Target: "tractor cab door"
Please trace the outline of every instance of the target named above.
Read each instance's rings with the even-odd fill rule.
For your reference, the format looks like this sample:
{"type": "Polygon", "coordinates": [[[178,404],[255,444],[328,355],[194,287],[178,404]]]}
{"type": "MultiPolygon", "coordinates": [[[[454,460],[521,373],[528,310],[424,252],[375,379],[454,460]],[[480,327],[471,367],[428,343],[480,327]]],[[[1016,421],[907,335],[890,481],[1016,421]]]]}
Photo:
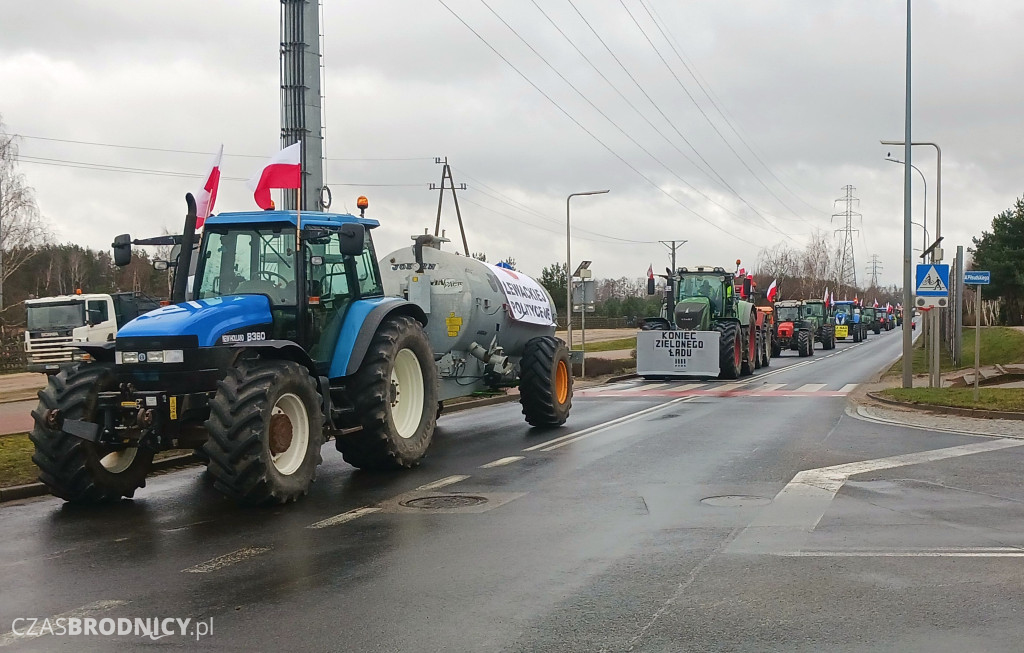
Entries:
{"type": "Polygon", "coordinates": [[[349,308],[355,300],[365,297],[383,296],[383,290],[372,241],[367,233],[362,251],[358,256],[343,253],[342,234],[333,230],[329,235],[304,243],[304,256],[306,268],[306,308],[304,345],[310,356],[324,374],[331,362],[343,323],[349,308]]]}

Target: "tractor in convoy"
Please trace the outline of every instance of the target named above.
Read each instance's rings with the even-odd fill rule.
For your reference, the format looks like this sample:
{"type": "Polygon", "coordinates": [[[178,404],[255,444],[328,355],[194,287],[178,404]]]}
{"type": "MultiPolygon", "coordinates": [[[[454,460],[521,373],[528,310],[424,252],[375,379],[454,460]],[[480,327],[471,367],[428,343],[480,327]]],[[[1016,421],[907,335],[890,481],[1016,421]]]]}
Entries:
{"type": "Polygon", "coordinates": [[[834,301],[831,318],[834,328],[835,339],[843,340],[850,336],[853,341],[858,343],[867,339],[867,327],[862,315],[860,306],[856,301],[834,301]]]}
{"type": "Polygon", "coordinates": [[[797,351],[800,357],[813,356],[814,338],[814,323],[807,317],[805,305],[800,300],[783,300],[774,303],[775,327],[772,339],[772,355],[778,357],[784,351],[788,350],[797,351]]]}
{"type": "MultiPolygon", "coordinates": [[[[770,339],[765,331],[765,314],[757,310],[752,302],[751,280],[737,275],[721,267],[702,266],[690,269],[683,267],[664,275],[670,311],[668,316],[645,319],[637,340],[637,373],[646,378],[685,376],[716,377],[723,379],[736,379],[770,363],[770,339]]],[[[655,294],[653,277],[648,283],[648,294],[655,294]]]]}
{"type": "Polygon", "coordinates": [[[813,333],[814,341],[821,343],[823,350],[830,350],[836,348],[836,339],[834,330],[834,326],[831,321],[826,303],[822,300],[818,299],[809,299],[803,301],[804,313],[805,319],[811,322],[814,328],[813,333]]]}
{"type": "MultiPolygon", "coordinates": [[[[187,195],[188,209],[175,270],[187,271],[194,251],[198,259],[191,289],[187,273],[175,274],[172,304],[138,317],[121,328],[115,341],[80,344],[82,362],[51,377],[33,414],[34,460],[51,492],[71,502],[94,503],[130,497],[145,483],[155,453],[171,449],[195,449],[205,459],[217,490],[243,504],[281,504],[307,494],[321,460],[321,446],[330,437],[347,462],[363,469],[383,470],[415,466],[429,449],[442,401],[484,389],[519,386],[524,417],[533,427],[556,427],[566,422],[572,401],[572,382],[567,347],[554,336],[554,309],[549,295],[531,278],[439,249],[445,239],[427,235],[415,236],[413,244],[377,259],[371,233],[379,222],[363,217],[366,201],[360,197],[360,215],[279,211],[224,213],[207,218],[199,247],[194,249],[196,216],[195,199],[187,195]]],[[[132,239],[124,234],[114,241],[114,262],[123,266],[131,260],[132,239]]]]}
{"type": "Polygon", "coordinates": [[[882,322],[880,317],[881,313],[878,309],[866,305],[862,310],[862,319],[864,322],[866,329],[872,331],[874,334],[879,335],[882,329],[882,322]]]}

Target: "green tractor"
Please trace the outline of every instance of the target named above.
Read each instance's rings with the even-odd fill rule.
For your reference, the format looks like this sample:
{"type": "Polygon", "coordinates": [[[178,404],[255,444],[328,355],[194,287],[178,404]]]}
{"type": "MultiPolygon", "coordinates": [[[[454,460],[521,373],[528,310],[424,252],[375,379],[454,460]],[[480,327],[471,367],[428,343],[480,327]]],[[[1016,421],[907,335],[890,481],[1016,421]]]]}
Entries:
{"type": "Polygon", "coordinates": [[[829,313],[824,301],[816,299],[812,299],[803,301],[805,319],[813,324],[814,341],[821,343],[823,350],[830,350],[836,348],[836,338],[834,330],[834,326],[829,318],[829,313]]]}
{"type": "MultiPolygon", "coordinates": [[[[679,268],[674,274],[666,275],[667,287],[670,301],[666,312],[670,317],[645,320],[638,342],[638,373],[642,376],[669,376],[676,375],[717,376],[723,379],[735,379],[768,365],[770,357],[770,338],[764,327],[764,314],[756,309],[751,300],[751,281],[739,277],[721,267],[702,266],[691,269],[679,268]],[[717,333],[717,357],[708,352],[715,339],[704,336],[717,333]],[[648,333],[644,331],[670,331],[668,334],[648,333]]],[[[654,294],[653,283],[649,283],[648,292],[654,294]]]]}
{"type": "Polygon", "coordinates": [[[866,326],[866,330],[870,330],[877,335],[881,334],[882,324],[879,318],[879,312],[875,307],[867,307],[862,308],[862,321],[864,321],[866,326]]]}

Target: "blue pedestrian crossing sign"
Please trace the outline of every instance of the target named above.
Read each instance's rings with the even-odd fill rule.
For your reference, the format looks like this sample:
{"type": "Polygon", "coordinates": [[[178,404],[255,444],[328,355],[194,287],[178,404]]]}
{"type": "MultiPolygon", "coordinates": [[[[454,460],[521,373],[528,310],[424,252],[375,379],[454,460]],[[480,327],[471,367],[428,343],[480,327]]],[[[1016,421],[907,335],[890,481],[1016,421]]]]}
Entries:
{"type": "Polygon", "coordinates": [[[915,296],[920,297],[949,297],[949,284],[950,266],[946,264],[917,264],[916,273],[915,296]]]}

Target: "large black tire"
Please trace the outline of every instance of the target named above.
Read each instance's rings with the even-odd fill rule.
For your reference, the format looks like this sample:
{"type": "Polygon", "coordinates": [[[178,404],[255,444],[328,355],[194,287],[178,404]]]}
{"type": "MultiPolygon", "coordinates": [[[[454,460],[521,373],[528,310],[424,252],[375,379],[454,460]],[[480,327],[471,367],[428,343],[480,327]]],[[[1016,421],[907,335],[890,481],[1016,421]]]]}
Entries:
{"type": "Polygon", "coordinates": [[[797,347],[799,357],[805,357],[811,355],[811,351],[813,350],[813,340],[810,333],[805,330],[799,330],[797,337],[798,347],[797,347]]]}
{"type": "Polygon", "coordinates": [[[774,348],[772,334],[767,331],[764,332],[763,353],[763,367],[769,367],[774,348]]]}
{"type": "Polygon", "coordinates": [[[757,336],[756,329],[752,320],[745,334],[741,326],[741,339],[743,343],[743,347],[741,367],[741,376],[753,375],[755,367],[754,362],[757,350],[756,343],[757,336]]]}
{"type": "Polygon", "coordinates": [[[761,369],[764,365],[764,350],[763,335],[761,331],[758,330],[756,340],[755,362],[754,369],[761,369]]]}
{"type": "Polygon", "coordinates": [[[216,394],[210,404],[210,418],[204,423],[209,435],[204,451],[210,460],[208,469],[215,482],[215,488],[234,500],[247,505],[281,504],[293,501],[305,495],[316,477],[316,469],[322,460],[321,447],[324,442],[322,400],[314,380],[304,366],[289,360],[241,360],[219,383],[216,394]]]}
{"type": "Polygon", "coordinates": [[[93,363],[66,368],[58,374],[49,377],[47,387],[38,392],[39,404],[32,414],[35,423],[30,438],[36,448],[31,460],[40,468],[39,479],[56,495],[70,502],[87,504],[112,501],[133,496],[136,489],[143,487],[152,463],[153,451],[144,449],[106,450],[98,445],[49,427],[46,420],[47,413],[55,408],[63,418],[95,421],[97,395],[100,391],[116,389],[116,381],[111,364],[93,363]]]}
{"type": "Polygon", "coordinates": [[[718,322],[714,327],[720,334],[720,370],[719,379],[736,379],[741,375],[742,356],[742,345],[741,330],[739,324],[735,322],[718,322]]]}
{"type": "Polygon", "coordinates": [[[776,358],[781,356],[782,348],[780,344],[776,338],[772,338],[771,349],[771,356],[776,358]]]}
{"type": "Polygon", "coordinates": [[[521,360],[520,393],[522,409],[525,419],[531,426],[543,428],[559,427],[567,420],[571,407],[573,380],[568,349],[563,341],[551,336],[544,336],[531,339],[526,343],[521,360]]]}
{"type": "Polygon", "coordinates": [[[850,326],[850,331],[852,332],[852,336],[853,342],[858,343],[862,340],[861,334],[861,330],[859,325],[854,324],[850,326]]]}
{"type": "Polygon", "coordinates": [[[361,432],[336,438],[336,446],[348,463],[359,468],[377,471],[413,467],[424,457],[431,442],[436,424],[438,393],[437,373],[431,345],[420,323],[409,316],[393,316],[382,322],[374,335],[361,365],[349,384],[353,405],[362,427],[361,432]]]}

